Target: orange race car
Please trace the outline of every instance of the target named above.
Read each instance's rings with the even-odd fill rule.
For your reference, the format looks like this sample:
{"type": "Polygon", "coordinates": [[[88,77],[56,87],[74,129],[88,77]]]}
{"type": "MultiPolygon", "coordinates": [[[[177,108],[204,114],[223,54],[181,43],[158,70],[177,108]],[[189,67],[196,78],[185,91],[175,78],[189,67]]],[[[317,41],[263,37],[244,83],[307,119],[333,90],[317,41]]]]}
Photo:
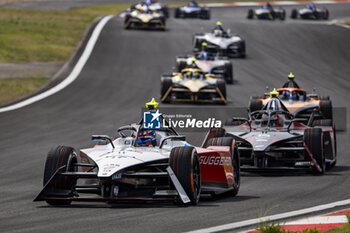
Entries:
{"type": "MultiPolygon", "coordinates": [[[[277,89],[280,98],[286,108],[297,118],[303,118],[306,120],[308,120],[314,111],[314,117],[321,119],[333,119],[332,108],[332,103],[328,96],[322,97],[314,93],[308,94],[304,89],[300,88],[298,84],[294,80],[295,77],[291,72],[288,76],[288,81],[284,84],[282,88],[277,89]]],[[[250,100],[249,107],[250,111],[253,112],[262,109],[268,102],[270,98],[268,93],[263,96],[252,96],[250,100]]]]}

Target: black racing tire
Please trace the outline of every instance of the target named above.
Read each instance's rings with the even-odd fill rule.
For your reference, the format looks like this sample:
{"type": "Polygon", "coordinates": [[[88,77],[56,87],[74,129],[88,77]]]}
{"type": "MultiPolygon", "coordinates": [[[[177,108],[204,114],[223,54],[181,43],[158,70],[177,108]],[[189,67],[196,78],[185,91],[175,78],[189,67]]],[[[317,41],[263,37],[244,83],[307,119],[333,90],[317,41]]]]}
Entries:
{"type": "Polygon", "coordinates": [[[232,190],[228,192],[230,196],[235,196],[238,194],[240,186],[240,159],[238,150],[237,145],[233,142],[235,142],[233,138],[231,137],[215,137],[210,139],[209,139],[206,145],[206,147],[211,146],[228,146],[230,147],[233,170],[234,180],[233,188],[232,190]]]}
{"type": "Polygon", "coordinates": [[[329,18],[329,13],[328,9],[325,9],[324,14],[323,20],[324,18],[324,20],[328,20],[329,18]]]}
{"type": "MultiPolygon", "coordinates": [[[[71,147],[60,146],[51,149],[48,154],[46,160],[43,181],[43,185],[47,185],[46,184],[59,168],[63,166],[67,166],[63,171],[75,171],[76,169],[72,164],[77,162],[77,155],[75,150],[71,147]]],[[[58,176],[55,181],[52,185],[52,193],[58,192],[63,190],[66,191],[71,191],[72,194],[74,187],[76,184],[76,178],[70,177],[66,177],[59,175],[58,176]]],[[[71,200],[46,200],[47,203],[51,205],[69,205],[71,202],[71,200]]]]}
{"type": "Polygon", "coordinates": [[[200,14],[200,18],[203,19],[209,20],[210,18],[210,10],[208,9],[203,9],[200,14]]]}
{"type": "Polygon", "coordinates": [[[330,97],[328,96],[321,96],[320,95],[319,100],[330,100],[330,97]]]}
{"type": "MultiPolygon", "coordinates": [[[[161,93],[161,98],[162,100],[164,96],[169,89],[172,85],[172,81],[170,77],[162,77],[161,80],[161,88],[160,95],[161,93]]],[[[165,103],[169,101],[166,100],[161,101],[165,103]]]]}
{"type": "Polygon", "coordinates": [[[250,102],[249,106],[250,112],[258,111],[262,109],[263,107],[263,102],[261,100],[255,99],[251,99],[250,102]]]}
{"type": "MultiPolygon", "coordinates": [[[[304,130],[304,134],[303,139],[305,144],[312,155],[321,168],[323,170],[319,171],[318,171],[315,166],[314,170],[314,173],[318,175],[323,175],[325,171],[326,167],[326,163],[325,158],[323,151],[323,140],[322,129],[318,128],[309,128],[304,130]]],[[[308,157],[306,154],[304,156],[308,157]]]]}
{"type": "Polygon", "coordinates": [[[175,10],[174,16],[175,18],[179,18],[180,16],[180,10],[181,9],[177,8],[175,10]]]}
{"type": "Polygon", "coordinates": [[[233,84],[233,68],[232,63],[225,63],[224,67],[225,73],[225,79],[227,84],[233,84]]]}
{"type": "Polygon", "coordinates": [[[280,16],[280,20],[285,20],[286,16],[286,12],[283,8],[283,10],[280,16]]]}
{"type": "Polygon", "coordinates": [[[128,14],[126,17],[125,15],[124,22],[124,28],[127,29],[131,29],[130,23],[127,27],[126,25],[128,21],[130,18],[130,17],[128,14]]]}
{"type": "Polygon", "coordinates": [[[325,119],[321,120],[314,120],[313,123],[313,127],[316,126],[333,126],[333,121],[330,119],[325,119]]]}
{"type": "Polygon", "coordinates": [[[215,130],[215,133],[213,137],[224,137],[226,134],[226,130],[223,128],[214,128],[211,130],[215,130]]]}
{"type": "Polygon", "coordinates": [[[265,97],[261,96],[252,96],[250,97],[251,101],[253,99],[263,99],[265,97]]]}
{"type": "Polygon", "coordinates": [[[226,94],[226,85],[224,80],[218,79],[217,82],[217,86],[221,93],[225,99],[225,100],[227,99],[226,94]]]}
{"type": "Polygon", "coordinates": [[[194,147],[187,146],[189,147],[176,147],[172,149],[170,154],[169,165],[172,169],[186,193],[190,200],[190,205],[196,205],[198,202],[200,197],[201,183],[201,179],[199,159],[196,151],[194,147]]]}
{"type": "Polygon", "coordinates": [[[329,100],[321,100],[319,103],[319,108],[321,112],[321,113],[324,117],[326,119],[331,119],[332,121],[333,117],[332,106],[332,102],[329,100]]]}
{"type": "Polygon", "coordinates": [[[162,10],[163,13],[166,18],[169,18],[169,10],[167,6],[164,6],[162,10]]]}
{"type": "Polygon", "coordinates": [[[229,126],[238,126],[246,122],[247,121],[239,120],[234,121],[233,118],[230,118],[226,119],[226,120],[224,125],[229,126]]]}
{"type": "Polygon", "coordinates": [[[298,15],[298,13],[297,9],[293,9],[291,13],[291,18],[293,19],[297,19],[298,15]]]}
{"type": "Polygon", "coordinates": [[[253,19],[254,15],[254,10],[253,9],[249,9],[248,11],[247,18],[249,19],[253,19]]]}
{"type": "Polygon", "coordinates": [[[176,69],[179,73],[180,72],[185,68],[186,68],[187,64],[187,62],[185,61],[180,61],[176,63],[176,69]]]}

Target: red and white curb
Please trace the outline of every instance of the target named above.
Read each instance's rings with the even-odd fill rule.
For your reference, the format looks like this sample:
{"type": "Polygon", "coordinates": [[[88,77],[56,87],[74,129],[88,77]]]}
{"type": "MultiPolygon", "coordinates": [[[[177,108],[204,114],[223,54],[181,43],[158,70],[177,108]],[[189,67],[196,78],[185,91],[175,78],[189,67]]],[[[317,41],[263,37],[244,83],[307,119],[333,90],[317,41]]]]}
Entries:
{"type": "MultiPolygon", "coordinates": [[[[337,227],[348,223],[347,214],[350,214],[350,209],[346,209],[348,210],[344,210],[320,216],[310,217],[298,220],[292,221],[288,221],[284,223],[280,224],[281,228],[286,230],[299,232],[304,230],[317,228],[320,232],[325,232],[335,228],[337,227]]],[[[256,230],[249,230],[247,231],[243,231],[239,233],[257,233],[260,231],[256,230]]]]}
{"type": "MultiPolygon", "coordinates": [[[[208,7],[220,7],[239,6],[260,6],[266,4],[266,2],[231,2],[227,3],[214,3],[202,4],[208,7]]],[[[274,1],[276,2],[271,1],[270,4],[273,5],[303,5],[308,4],[311,2],[309,1],[274,1]]],[[[329,4],[346,3],[350,3],[350,0],[327,0],[323,1],[313,1],[314,3],[319,4],[329,4]]]]}
{"type": "Polygon", "coordinates": [[[263,222],[277,222],[275,223],[281,222],[286,219],[314,213],[321,211],[329,210],[350,205],[350,198],[345,200],[330,203],[316,206],[304,209],[296,210],[292,211],[264,217],[252,219],[220,225],[207,228],[204,228],[187,232],[190,233],[206,233],[221,232],[226,231],[255,226],[260,224],[263,222]]]}

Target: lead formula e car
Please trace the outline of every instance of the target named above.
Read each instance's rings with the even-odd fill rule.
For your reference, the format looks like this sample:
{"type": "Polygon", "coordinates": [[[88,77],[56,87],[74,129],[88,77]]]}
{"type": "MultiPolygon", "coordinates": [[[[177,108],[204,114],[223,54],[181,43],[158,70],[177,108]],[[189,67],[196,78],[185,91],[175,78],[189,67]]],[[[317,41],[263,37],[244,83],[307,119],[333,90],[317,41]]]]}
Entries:
{"type": "Polygon", "coordinates": [[[195,1],[193,1],[188,4],[188,5],[176,8],[175,9],[175,13],[174,17],[177,18],[191,18],[210,19],[210,12],[209,8],[198,5],[195,1]]]}
{"type": "Polygon", "coordinates": [[[274,104],[280,101],[277,97],[273,97],[270,101],[271,108],[252,112],[247,119],[243,118],[232,118],[227,120],[224,132],[220,135],[232,136],[237,142],[241,160],[242,170],[250,171],[259,170],[271,171],[290,170],[302,170],[311,171],[317,174],[324,174],[325,170],[334,167],[337,161],[336,152],[336,134],[333,122],[329,119],[319,120],[315,120],[311,115],[308,126],[302,123],[289,112],[281,109],[273,109],[274,104]]]}
{"type": "Polygon", "coordinates": [[[302,19],[313,19],[318,20],[316,19],[327,20],[329,17],[329,12],[327,8],[319,8],[315,6],[311,7],[308,4],[306,7],[298,10],[297,9],[293,9],[291,13],[291,17],[292,19],[296,19],[299,17],[302,19]]]}
{"type": "Polygon", "coordinates": [[[226,88],[225,81],[221,79],[216,79],[214,74],[207,74],[198,68],[184,68],[181,72],[177,73],[173,73],[169,75],[163,75],[161,78],[161,101],[165,103],[174,102],[181,102],[204,103],[213,103],[226,104],[227,101],[226,96],[226,88]]]}
{"type": "Polygon", "coordinates": [[[135,9],[130,12],[126,12],[125,16],[124,17],[124,28],[127,29],[135,28],[150,29],[156,29],[165,30],[166,28],[166,21],[165,17],[162,12],[157,12],[150,10],[145,6],[144,7],[144,8],[139,9],[135,9]]]}
{"type": "Polygon", "coordinates": [[[92,148],[76,150],[71,147],[59,146],[50,150],[47,156],[44,173],[44,187],[34,201],[44,201],[53,206],[67,205],[74,201],[101,201],[110,203],[132,201],[173,201],[179,204],[197,204],[201,194],[216,194],[228,192],[233,196],[238,194],[240,183],[240,172],[238,151],[233,138],[217,138],[212,135],[208,134],[202,147],[195,147],[186,142],[184,136],[180,136],[173,128],[160,126],[165,119],[154,109],[157,104],[154,100],[148,104],[149,111],[148,116],[160,120],[147,122],[143,119],[137,124],[125,126],[118,129],[119,137],[114,139],[104,135],[95,135],[91,138],[100,142],[92,148]],[[149,129],[149,124],[154,124],[155,129],[149,129]]]}
{"type": "Polygon", "coordinates": [[[271,5],[269,6],[263,6],[262,8],[254,9],[249,9],[248,11],[247,18],[249,19],[253,19],[254,17],[254,16],[258,19],[263,19],[272,20],[276,19],[285,20],[286,14],[285,10],[283,8],[279,7],[272,7],[271,5]]]}
{"type": "Polygon", "coordinates": [[[206,53],[204,57],[202,54],[194,54],[196,55],[181,56],[177,56],[176,59],[176,68],[177,72],[181,72],[184,68],[188,67],[192,64],[193,58],[197,59],[195,61],[196,66],[206,73],[211,74],[215,74],[215,77],[222,77],[225,79],[226,83],[231,84],[233,83],[233,65],[231,61],[224,57],[219,56],[217,55],[207,54],[206,53]]]}
{"type": "Polygon", "coordinates": [[[207,33],[196,33],[193,37],[193,52],[199,52],[203,50],[202,46],[203,42],[207,44],[205,50],[209,53],[215,54],[219,54],[222,56],[231,57],[229,58],[239,57],[244,58],[246,55],[245,40],[241,38],[238,34],[232,34],[229,32],[223,32],[219,30],[214,30],[213,32],[207,33]]]}

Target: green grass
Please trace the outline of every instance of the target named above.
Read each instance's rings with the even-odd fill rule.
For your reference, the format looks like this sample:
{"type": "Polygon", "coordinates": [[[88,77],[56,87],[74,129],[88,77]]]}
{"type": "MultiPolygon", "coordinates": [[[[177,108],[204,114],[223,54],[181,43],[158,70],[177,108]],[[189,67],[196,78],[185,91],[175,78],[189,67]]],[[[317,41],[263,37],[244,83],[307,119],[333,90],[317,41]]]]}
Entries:
{"type": "Polygon", "coordinates": [[[320,233],[320,231],[314,228],[315,229],[309,229],[301,231],[296,232],[283,229],[281,225],[272,223],[270,224],[265,223],[261,223],[260,227],[258,229],[259,233],[320,233]]]}
{"type": "Polygon", "coordinates": [[[350,231],[350,214],[345,215],[347,216],[348,223],[344,225],[338,227],[334,229],[327,232],[328,233],[349,233],[350,231]]]}
{"type": "MultiPolygon", "coordinates": [[[[320,231],[315,228],[296,232],[283,229],[281,225],[272,223],[270,224],[265,223],[267,222],[262,222],[259,227],[258,230],[260,233],[320,233],[320,231]]],[[[347,215],[348,223],[344,225],[343,225],[329,231],[326,232],[329,233],[349,233],[350,231],[350,214],[347,215]]]]}
{"type": "Polygon", "coordinates": [[[84,31],[97,16],[115,14],[128,7],[130,4],[114,4],[112,5],[96,5],[73,8],[67,11],[53,10],[12,9],[8,9],[0,8],[0,62],[19,63],[41,61],[64,61],[68,59],[70,55],[74,50],[81,39],[84,31]]]}
{"type": "Polygon", "coordinates": [[[16,78],[0,79],[0,104],[3,104],[19,98],[29,94],[43,86],[50,80],[50,78],[44,77],[33,77],[31,78],[16,78]]]}

